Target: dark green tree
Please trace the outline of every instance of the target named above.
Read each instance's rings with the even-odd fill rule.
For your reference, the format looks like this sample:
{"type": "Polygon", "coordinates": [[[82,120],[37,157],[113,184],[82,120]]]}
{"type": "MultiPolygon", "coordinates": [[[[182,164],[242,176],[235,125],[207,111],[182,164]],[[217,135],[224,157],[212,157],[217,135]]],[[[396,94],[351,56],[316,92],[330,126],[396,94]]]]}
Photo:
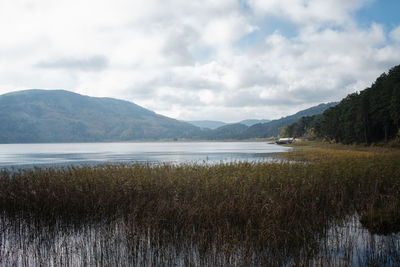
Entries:
{"type": "Polygon", "coordinates": [[[323,114],[313,117],[311,121],[304,117],[288,127],[288,132],[293,136],[303,135],[311,129],[314,134],[321,138],[344,143],[358,143],[385,142],[396,137],[400,130],[400,65],[379,76],[372,85],[359,93],[353,93],[344,98],[339,104],[326,110],[323,114]]]}

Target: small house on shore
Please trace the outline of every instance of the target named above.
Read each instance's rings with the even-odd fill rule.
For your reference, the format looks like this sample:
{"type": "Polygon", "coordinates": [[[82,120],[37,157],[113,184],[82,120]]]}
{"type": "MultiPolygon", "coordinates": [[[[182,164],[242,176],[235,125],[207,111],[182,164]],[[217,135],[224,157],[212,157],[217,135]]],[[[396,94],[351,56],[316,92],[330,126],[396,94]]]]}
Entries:
{"type": "Polygon", "coordinates": [[[279,138],[277,142],[276,140],[276,144],[290,144],[294,142],[295,142],[295,138],[289,137],[291,138],[279,138]]]}

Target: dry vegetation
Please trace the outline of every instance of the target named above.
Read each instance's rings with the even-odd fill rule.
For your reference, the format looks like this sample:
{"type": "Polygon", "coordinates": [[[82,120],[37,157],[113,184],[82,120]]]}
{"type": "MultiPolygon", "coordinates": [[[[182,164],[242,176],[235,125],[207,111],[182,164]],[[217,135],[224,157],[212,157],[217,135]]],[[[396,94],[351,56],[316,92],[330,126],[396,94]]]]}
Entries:
{"type": "MultiPolygon", "coordinates": [[[[51,244],[58,234],[43,236],[43,227],[46,233],[72,233],[74,228],[89,235],[95,229],[110,229],[107,244],[90,262],[90,256],[73,260],[62,254],[66,262],[96,265],[128,262],[132,265],[153,265],[156,258],[161,262],[168,262],[179,259],[181,264],[201,266],[287,264],[353,264],[355,259],[338,254],[343,247],[338,247],[336,252],[330,252],[332,244],[328,236],[335,227],[343,226],[351,218],[360,215],[365,226],[379,224],[383,216],[374,219],[370,214],[383,214],[395,223],[400,210],[400,152],[395,150],[378,150],[338,148],[313,148],[311,144],[302,143],[302,150],[286,154],[287,159],[279,163],[236,163],[211,165],[103,165],[92,167],[41,168],[7,171],[2,171],[0,175],[0,208],[2,212],[0,255],[11,263],[13,258],[24,249],[13,249],[10,240],[8,246],[4,245],[7,239],[13,238],[17,247],[17,239],[30,239],[20,230],[31,224],[35,243],[39,238],[51,244]],[[125,243],[125,254],[114,254],[117,245],[123,239],[125,243]],[[157,255],[146,261],[148,250],[155,251],[157,255]],[[147,239],[152,250],[143,243],[147,239]]],[[[355,262],[379,264],[383,261],[400,265],[400,257],[396,252],[400,247],[398,235],[392,234],[393,245],[385,251],[377,253],[372,246],[370,253],[355,262]]],[[[57,257],[31,253],[26,262],[37,262],[38,258],[57,263],[57,257]]],[[[395,231],[388,223],[385,234],[395,231]]],[[[103,244],[101,235],[93,244],[103,244]]],[[[352,240],[343,246],[352,247],[352,240]]],[[[17,263],[24,265],[20,255],[17,263]]]]}

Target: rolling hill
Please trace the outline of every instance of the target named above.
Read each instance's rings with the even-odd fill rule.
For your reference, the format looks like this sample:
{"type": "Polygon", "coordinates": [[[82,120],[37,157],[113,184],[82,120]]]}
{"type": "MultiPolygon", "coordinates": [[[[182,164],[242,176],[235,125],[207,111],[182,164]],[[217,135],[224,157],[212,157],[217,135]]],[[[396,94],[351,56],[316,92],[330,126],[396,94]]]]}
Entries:
{"type": "Polygon", "coordinates": [[[178,138],[200,129],[193,125],[163,116],[141,107],[131,102],[109,98],[99,98],[86,96],[63,90],[27,90],[0,95],[0,143],[61,142],[83,142],[106,141],[151,140],[166,138],[178,138]]]}

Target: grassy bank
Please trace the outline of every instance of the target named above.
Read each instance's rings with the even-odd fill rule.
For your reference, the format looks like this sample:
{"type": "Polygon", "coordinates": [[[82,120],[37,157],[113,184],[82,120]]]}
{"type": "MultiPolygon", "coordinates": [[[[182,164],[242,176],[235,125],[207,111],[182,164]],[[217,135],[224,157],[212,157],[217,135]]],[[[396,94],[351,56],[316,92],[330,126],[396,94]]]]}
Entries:
{"type": "Polygon", "coordinates": [[[400,210],[400,152],[395,150],[375,151],[307,147],[304,143],[301,150],[286,154],[287,161],[279,163],[237,163],[213,165],[163,165],[159,166],[142,164],[126,165],[103,165],[91,167],[40,168],[0,172],[0,208],[8,225],[20,220],[38,225],[49,225],[63,222],[74,225],[87,225],[106,221],[111,222],[122,220],[127,230],[126,235],[133,238],[144,234],[158,244],[192,244],[200,254],[210,252],[231,255],[240,249],[239,263],[268,264],[305,263],[323,253],[321,245],[333,225],[341,225],[349,216],[380,213],[394,214],[400,210]]]}

